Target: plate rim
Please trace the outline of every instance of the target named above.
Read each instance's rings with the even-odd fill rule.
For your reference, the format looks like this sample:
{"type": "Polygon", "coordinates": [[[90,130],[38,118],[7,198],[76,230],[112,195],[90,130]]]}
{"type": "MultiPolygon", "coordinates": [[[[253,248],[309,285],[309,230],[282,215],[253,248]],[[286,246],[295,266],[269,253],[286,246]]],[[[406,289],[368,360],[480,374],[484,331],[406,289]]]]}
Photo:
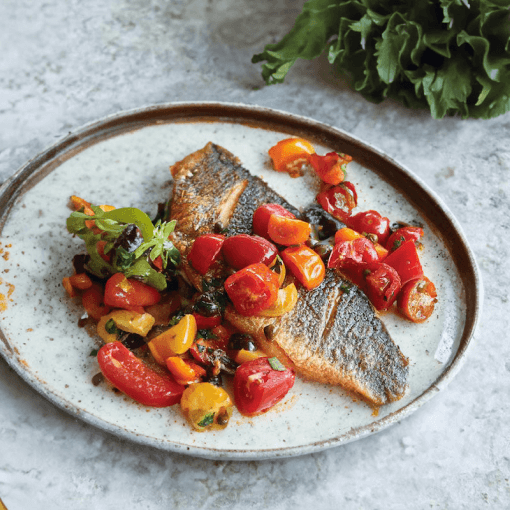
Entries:
{"type": "Polygon", "coordinates": [[[380,149],[341,129],[311,118],[271,108],[248,104],[210,101],[161,103],[117,112],[84,124],[48,147],[29,160],[0,186],[0,237],[13,205],[20,196],[65,161],[90,146],[103,140],[150,126],[175,122],[196,122],[200,121],[242,123],[255,127],[276,128],[281,132],[298,132],[305,138],[312,138],[326,145],[338,145],[339,140],[351,149],[348,153],[403,193],[413,207],[423,212],[424,208],[416,205],[405,190],[415,187],[426,194],[426,201],[440,209],[434,212],[448,219],[448,230],[453,232],[461,244],[449,242],[441,235],[450,254],[455,251],[464,262],[462,269],[456,264],[466,296],[466,322],[456,354],[444,371],[426,390],[402,408],[373,423],[356,428],[332,438],[298,446],[251,450],[231,450],[182,444],[175,441],[166,441],[130,431],[101,419],[69,402],[62,396],[50,391],[20,362],[0,327],[0,353],[7,363],[25,382],[59,408],[102,430],[127,440],[169,451],[210,459],[239,460],[261,460],[292,457],[320,451],[351,442],[381,431],[414,412],[447,386],[463,366],[481,316],[483,299],[483,286],[478,265],[461,226],[442,199],[420,178],[380,149]],[[405,177],[400,186],[390,177],[395,174],[405,177]],[[390,176],[383,172],[390,169],[390,176]]]}

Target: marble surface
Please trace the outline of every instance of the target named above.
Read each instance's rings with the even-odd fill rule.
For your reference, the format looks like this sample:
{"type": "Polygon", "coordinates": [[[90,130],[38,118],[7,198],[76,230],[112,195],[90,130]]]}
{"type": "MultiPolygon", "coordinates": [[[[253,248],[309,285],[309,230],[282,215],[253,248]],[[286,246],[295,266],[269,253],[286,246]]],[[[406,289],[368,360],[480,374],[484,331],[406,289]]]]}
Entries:
{"type": "Polygon", "coordinates": [[[5,180],[27,160],[83,124],[123,110],[172,101],[226,101],[267,106],[310,117],[341,128],[384,150],[416,173],[442,198],[461,224],[478,261],[485,287],[484,310],[474,343],[464,367],[447,388],[410,417],[371,437],[327,451],[293,459],[258,462],[209,461],[168,453],[122,440],[75,419],[46,401],[0,359],[0,498],[8,509],[114,509],[129,505],[141,509],[279,508],[370,509],[502,509],[510,507],[510,413],[508,403],[510,388],[509,304],[510,268],[507,253],[510,248],[510,113],[488,121],[450,119],[433,120],[427,112],[410,111],[389,100],[377,106],[366,102],[331,73],[324,60],[297,63],[283,86],[263,87],[258,67],[249,63],[252,54],[287,32],[304,1],[285,0],[177,0],[4,1],[0,3],[0,180],[5,180]]]}

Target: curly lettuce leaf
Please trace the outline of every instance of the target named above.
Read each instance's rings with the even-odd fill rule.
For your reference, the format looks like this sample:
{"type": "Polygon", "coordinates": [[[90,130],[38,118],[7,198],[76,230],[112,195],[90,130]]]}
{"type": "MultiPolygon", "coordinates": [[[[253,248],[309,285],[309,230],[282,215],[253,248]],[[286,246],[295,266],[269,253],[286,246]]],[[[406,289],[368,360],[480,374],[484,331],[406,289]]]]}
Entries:
{"type": "Polygon", "coordinates": [[[510,110],[510,6],[506,0],[398,0],[310,0],[304,6],[291,31],[278,43],[267,45],[262,53],[253,56],[252,63],[265,62],[262,66],[262,74],[267,84],[282,83],[297,58],[313,59],[326,52],[329,62],[341,72],[348,75],[352,87],[371,102],[380,102],[389,97],[415,108],[428,108],[435,119],[449,115],[459,115],[463,118],[491,118],[510,110]]]}

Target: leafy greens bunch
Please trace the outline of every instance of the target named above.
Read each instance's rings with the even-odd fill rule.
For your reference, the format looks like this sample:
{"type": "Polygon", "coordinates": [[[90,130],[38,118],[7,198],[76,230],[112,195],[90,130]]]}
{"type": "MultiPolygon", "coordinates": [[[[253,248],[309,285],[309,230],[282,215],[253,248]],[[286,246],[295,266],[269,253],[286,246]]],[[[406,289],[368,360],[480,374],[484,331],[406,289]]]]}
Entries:
{"type": "Polygon", "coordinates": [[[388,96],[413,108],[429,108],[434,119],[457,114],[464,118],[492,118],[510,110],[510,0],[308,0],[289,33],[279,43],[267,45],[262,53],[253,56],[252,63],[264,61],[261,72],[267,84],[282,83],[289,70],[298,58],[311,59],[318,57],[326,49],[329,62],[349,76],[352,87],[370,101],[378,103],[388,96]]]}

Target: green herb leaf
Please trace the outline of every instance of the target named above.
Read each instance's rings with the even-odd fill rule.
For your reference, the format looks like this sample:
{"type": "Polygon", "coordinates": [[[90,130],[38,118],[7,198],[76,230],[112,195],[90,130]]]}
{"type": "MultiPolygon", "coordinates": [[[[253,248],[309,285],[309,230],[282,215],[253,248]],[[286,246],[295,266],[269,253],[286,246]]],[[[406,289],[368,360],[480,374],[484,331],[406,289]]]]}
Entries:
{"type": "Polygon", "coordinates": [[[198,339],[202,338],[203,339],[209,340],[210,339],[217,339],[217,335],[213,334],[211,330],[205,329],[200,329],[202,330],[198,330],[197,333],[196,338],[198,339]]]}
{"type": "Polygon", "coordinates": [[[98,349],[93,349],[89,354],[90,357],[97,357],[98,353],[98,349]]]}
{"type": "Polygon", "coordinates": [[[286,369],[284,365],[275,357],[271,357],[273,358],[269,358],[268,361],[272,369],[276,371],[285,371],[286,369]]]}
{"type": "Polygon", "coordinates": [[[113,319],[109,319],[106,323],[105,326],[105,330],[110,334],[117,334],[119,333],[119,329],[117,328],[115,323],[113,319]]]}
{"type": "Polygon", "coordinates": [[[206,427],[210,425],[214,422],[214,418],[215,414],[214,412],[209,412],[211,413],[207,413],[198,424],[201,427],[206,427]]]}

